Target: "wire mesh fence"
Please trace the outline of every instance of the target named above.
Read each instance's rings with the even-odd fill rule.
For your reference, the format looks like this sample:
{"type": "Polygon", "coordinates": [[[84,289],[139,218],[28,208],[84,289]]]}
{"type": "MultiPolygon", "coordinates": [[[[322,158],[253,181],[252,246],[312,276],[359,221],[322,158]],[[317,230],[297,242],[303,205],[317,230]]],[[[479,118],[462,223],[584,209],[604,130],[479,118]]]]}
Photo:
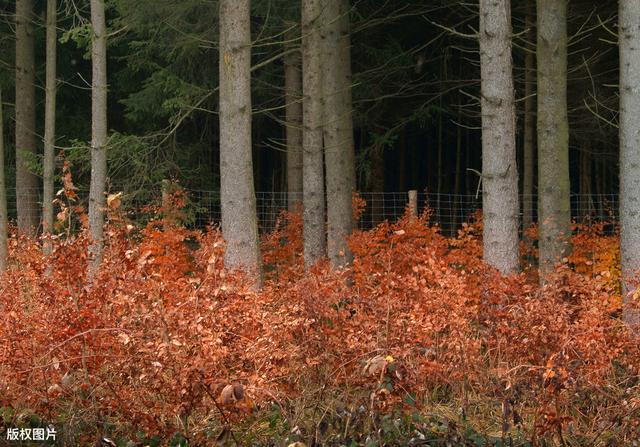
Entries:
{"type": "MultiPolygon", "coordinates": [[[[418,214],[429,208],[431,222],[440,226],[441,230],[447,234],[454,234],[463,223],[473,220],[477,212],[482,209],[482,195],[453,194],[417,192],[415,206],[418,214]]],[[[393,222],[402,216],[409,204],[409,192],[360,192],[359,196],[363,199],[366,205],[357,224],[360,229],[370,229],[386,220],[393,222]]],[[[570,198],[572,219],[577,223],[589,223],[603,221],[615,224],[618,220],[619,202],[617,194],[572,194],[570,198]]],[[[186,221],[188,225],[198,228],[203,228],[210,224],[218,223],[221,217],[220,198],[220,191],[194,190],[186,190],[188,199],[185,209],[186,221]]],[[[302,193],[272,192],[256,192],[256,206],[259,228],[262,233],[272,231],[275,227],[282,210],[288,209],[289,203],[302,202],[302,193]]],[[[133,219],[145,220],[150,214],[140,211],[151,204],[160,205],[163,193],[159,190],[155,193],[132,193],[123,195],[123,207],[130,212],[133,219]]],[[[530,210],[532,221],[537,221],[536,202],[537,196],[520,196],[521,218],[525,207],[530,210]]],[[[40,212],[42,197],[41,190],[32,190],[20,196],[21,204],[35,203],[38,208],[35,212],[40,212]]],[[[15,187],[7,190],[9,219],[16,219],[18,198],[17,200],[15,187]]],[[[79,204],[87,208],[88,190],[78,190],[79,204]]]]}

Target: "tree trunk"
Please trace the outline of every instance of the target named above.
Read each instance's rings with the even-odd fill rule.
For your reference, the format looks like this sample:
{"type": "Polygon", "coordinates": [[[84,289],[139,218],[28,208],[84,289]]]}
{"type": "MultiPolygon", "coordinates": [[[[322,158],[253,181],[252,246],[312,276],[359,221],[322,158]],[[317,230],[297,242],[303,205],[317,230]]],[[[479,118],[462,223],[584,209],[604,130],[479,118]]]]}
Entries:
{"type": "Polygon", "coordinates": [[[579,174],[580,180],[580,184],[578,202],[579,217],[584,223],[588,223],[592,217],[593,207],[591,192],[591,184],[592,180],[591,173],[591,146],[590,142],[585,142],[583,150],[580,151],[580,170],[579,174]]]}
{"type": "Polygon", "coordinates": [[[320,32],[320,24],[323,6],[321,0],[302,0],[302,36],[303,96],[303,162],[304,252],[305,266],[308,270],[320,259],[324,257],[326,248],[325,228],[323,142],[322,59],[321,61],[322,44],[320,32]]]}
{"type": "MultiPolygon", "coordinates": [[[[351,46],[351,25],[350,20],[351,4],[350,0],[339,0],[339,30],[338,57],[339,63],[335,68],[336,75],[340,86],[340,99],[341,117],[339,131],[340,139],[346,152],[344,155],[343,153],[345,166],[344,172],[347,177],[347,183],[350,184],[351,193],[357,192],[354,131],[353,118],[352,89],[351,46]]],[[[352,201],[352,194],[349,194],[349,206],[351,211],[352,201]]]]}
{"type": "MultiPolygon", "coordinates": [[[[55,137],[56,115],[56,77],[57,23],[56,16],[57,0],[47,0],[46,33],[46,53],[45,118],[44,141],[43,178],[43,231],[45,235],[50,234],[53,230],[54,173],[55,169],[55,137]]],[[[51,254],[52,248],[51,239],[45,239],[44,246],[44,254],[51,254]]]]}
{"type": "Polygon", "coordinates": [[[554,270],[555,264],[569,254],[570,221],[571,217],[569,199],[570,189],[568,143],[567,88],[567,0],[537,0],[537,100],[538,146],[539,244],[541,281],[545,282],[543,277],[554,270]]]}
{"type": "Polygon", "coordinates": [[[602,187],[602,181],[601,181],[604,176],[603,168],[604,164],[603,155],[599,154],[600,159],[596,158],[593,160],[595,181],[594,181],[596,204],[595,202],[596,207],[597,219],[603,219],[605,214],[603,197],[604,199],[604,191],[602,187]]]}
{"type": "MultiPolygon", "coordinates": [[[[443,192],[443,153],[444,149],[443,134],[443,110],[442,99],[440,99],[440,103],[438,117],[437,144],[437,167],[436,196],[436,221],[444,229],[445,223],[443,220],[444,213],[442,213],[441,204],[441,195],[443,192]]],[[[446,74],[446,67],[444,72],[446,74]]]]}
{"type": "Polygon", "coordinates": [[[220,154],[222,231],[226,242],[225,261],[225,268],[242,270],[251,277],[255,287],[260,287],[262,282],[262,273],[260,257],[252,160],[252,129],[251,70],[250,0],[221,0],[219,5],[220,27],[219,75],[220,79],[220,154]]]}
{"type": "Polygon", "coordinates": [[[410,148],[410,158],[411,162],[410,171],[410,175],[411,189],[421,189],[421,183],[420,175],[421,171],[420,167],[423,157],[421,149],[421,141],[420,137],[414,139],[410,148]]]}
{"type": "Polygon", "coordinates": [[[92,130],[91,153],[91,175],[89,205],[89,228],[91,239],[89,250],[89,280],[92,282],[98,272],[103,257],[104,241],[103,235],[104,229],[104,221],[107,166],[106,148],[107,144],[107,36],[104,0],[91,0],[91,21],[93,34],[92,43],[92,130]]]}
{"type": "Polygon", "coordinates": [[[287,42],[284,47],[291,52],[286,54],[284,58],[285,76],[285,100],[286,130],[286,161],[288,204],[289,211],[293,211],[300,206],[302,199],[303,184],[302,167],[302,92],[301,57],[299,43],[295,40],[300,37],[299,32],[292,31],[286,34],[287,42]]]}
{"type": "MultiPolygon", "coordinates": [[[[525,55],[525,82],[524,120],[523,169],[522,202],[523,200],[523,220],[522,224],[523,230],[529,228],[533,222],[533,208],[535,156],[535,141],[536,125],[535,110],[536,104],[534,96],[536,79],[535,72],[535,50],[528,48],[525,55]]],[[[525,23],[526,31],[526,41],[535,48],[535,0],[528,0],[525,23]]]]}
{"type": "Polygon", "coordinates": [[[8,224],[6,191],[4,162],[4,144],[3,115],[2,92],[0,86],[0,274],[6,270],[7,264],[8,249],[7,245],[8,229],[7,231],[8,224]]]}
{"type": "Polygon", "coordinates": [[[640,19],[640,5],[638,0],[620,0],[619,7],[620,82],[620,201],[622,291],[625,305],[623,317],[626,322],[637,330],[640,323],[640,311],[627,305],[633,300],[631,292],[636,291],[638,275],[640,268],[640,215],[640,177],[638,173],[640,169],[640,133],[637,120],[640,113],[640,33],[638,26],[640,19]]]}
{"type": "Polygon", "coordinates": [[[467,195],[476,195],[476,184],[477,178],[474,172],[468,170],[472,168],[473,162],[471,145],[472,143],[471,132],[467,129],[465,136],[465,175],[464,173],[465,181],[465,190],[467,195]]]}
{"type": "MultiPolygon", "coordinates": [[[[601,215],[601,219],[605,220],[609,218],[610,210],[611,203],[608,202],[608,197],[609,191],[607,187],[608,181],[607,182],[608,174],[608,166],[606,158],[606,154],[602,153],[600,163],[600,181],[601,199],[600,197],[602,211],[601,215]]],[[[602,151],[605,148],[601,148],[602,151]]]]}
{"type": "Polygon", "coordinates": [[[385,177],[385,157],[383,144],[374,144],[370,150],[370,162],[369,191],[372,192],[371,197],[367,205],[371,212],[371,220],[372,226],[376,226],[385,220],[384,205],[385,177]]]}
{"type": "Polygon", "coordinates": [[[345,101],[344,96],[350,96],[350,82],[346,85],[345,78],[350,78],[345,73],[351,71],[343,66],[350,63],[350,57],[344,58],[345,54],[340,51],[342,37],[340,24],[342,20],[341,0],[326,0],[323,5],[321,36],[323,48],[322,65],[323,70],[322,75],[324,107],[323,129],[326,167],[327,221],[328,225],[327,250],[330,261],[334,267],[340,267],[351,262],[351,255],[345,239],[352,232],[352,208],[353,176],[349,153],[353,151],[353,140],[351,118],[350,99],[345,101]]]}
{"type": "Polygon", "coordinates": [[[406,130],[400,134],[398,142],[395,148],[396,153],[397,151],[398,163],[397,161],[398,169],[398,182],[397,180],[398,187],[397,191],[405,191],[411,188],[407,188],[407,178],[406,174],[407,166],[407,145],[406,130]]]}
{"type": "Polygon", "coordinates": [[[34,46],[33,21],[33,0],[16,0],[16,82],[15,86],[16,92],[15,117],[16,121],[16,187],[18,228],[21,233],[34,235],[38,226],[38,177],[29,170],[29,161],[33,162],[36,152],[36,142],[35,85],[34,46]]]}
{"type": "Polygon", "coordinates": [[[486,262],[496,268],[503,274],[514,273],[518,267],[518,173],[516,161],[515,112],[514,87],[512,69],[511,38],[511,13],[509,0],[480,0],[480,37],[482,132],[483,192],[483,219],[484,225],[483,244],[484,258],[486,262]]]}
{"type": "MultiPolygon", "coordinates": [[[[458,124],[456,127],[456,147],[455,164],[453,208],[452,212],[453,216],[452,221],[452,235],[456,236],[458,227],[462,218],[461,204],[464,202],[460,196],[461,195],[462,157],[462,127],[458,124]]],[[[458,123],[462,123],[462,116],[459,106],[458,123]]]]}

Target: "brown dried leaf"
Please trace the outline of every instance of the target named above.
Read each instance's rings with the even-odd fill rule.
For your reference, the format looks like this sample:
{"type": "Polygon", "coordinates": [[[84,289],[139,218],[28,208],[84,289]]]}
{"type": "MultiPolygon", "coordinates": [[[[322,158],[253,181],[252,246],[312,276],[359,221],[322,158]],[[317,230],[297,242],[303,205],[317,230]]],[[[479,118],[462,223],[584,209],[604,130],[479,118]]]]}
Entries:
{"type": "Polygon", "coordinates": [[[119,208],[121,204],[122,191],[118,193],[114,194],[110,194],[107,198],[107,204],[111,209],[115,210],[119,208]]]}
{"type": "Polygon", "coordinates": [[[387,365],[387,361],[384,357],[380,355],[376,355],[376,356],[368,360],[363,370],[363,374],[368,375],[377,375],[381,374],[387,365]]]}

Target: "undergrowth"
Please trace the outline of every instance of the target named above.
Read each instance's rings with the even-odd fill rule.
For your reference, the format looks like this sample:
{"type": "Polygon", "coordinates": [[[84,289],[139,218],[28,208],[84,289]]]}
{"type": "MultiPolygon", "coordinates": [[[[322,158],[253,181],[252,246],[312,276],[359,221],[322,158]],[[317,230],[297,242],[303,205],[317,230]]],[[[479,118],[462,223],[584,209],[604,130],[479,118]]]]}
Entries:
{"type": "MultiPolygon", "coordinates": [[[[7,428],[54,424],[59,430],[58,445],[87,445],[105,434],[121,445],[287,445],[298,441],[310,445],[470,445],[634,445],[640,434],[639,343],[619,319],[620,301],[617,241],[597,225],[581,228],[573,240],[574,252],[543,289],[538,287],[534,267],[505,279],[482,262],[481,219],[465,225],[456,237],[445,237],[429,221],[429,213],[384,223],[369,231],[356,231],[348,241],[355,258],[350,268],[333,272],[324,261],[305,274],[302,256],[302,221],[298,213],[283,213],[275,231],[262,238],[262,250],[268,279],[260,293],[247,288],[241,275],[223,271],[224,242],[216,226],[202,232],[185,229],[178,215],[160,207],[145,226],[134,225],[119,208],[119,196],[112,196],[104,262],[95,284],[86,285],[87,231],[61,231],[50,257],[43,256],[38,240],[10,237],[10,266],[0,284],[0,440],[7,428]]],[[[59,225],[85,226],[81,208],[68,205],[59,225]]],[[[535,248],[522,243],[523,260],[535,258],[535,248]]],[[[176,192],[173,208],[179,208],[185,198],[176,192]]]]}

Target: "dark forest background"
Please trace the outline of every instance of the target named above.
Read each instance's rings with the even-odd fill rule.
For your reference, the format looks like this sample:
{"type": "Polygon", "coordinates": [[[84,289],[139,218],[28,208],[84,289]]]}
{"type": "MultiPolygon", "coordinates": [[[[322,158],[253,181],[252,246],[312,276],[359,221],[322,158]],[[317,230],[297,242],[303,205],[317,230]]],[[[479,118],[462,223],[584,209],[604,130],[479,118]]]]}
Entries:
{"type": "MultiPolygon", "coordinates": [[[[355,2],[351,13],[354,114],[358,190],[363,191],[405,191],[409,189],[448,194],[476,194],[478,177],[471,169],[481,171],[478,42],[471,36],[478,28],[477,5],[450,1],[395,1],[363,0],[355,2]]],[[[124,190],[130,199],[144,200],[166,178],[177,178],[187,189],[215,191],[219,188],[217,94],[217,2],[196,0],[113,0],[107,3],[109,38],[109,176],[111,188],[124,190]]],[[[618,191],[617,87],[616,5],[612,2],[582,0],[569,3],[569,99],[571,185],[572,194],[614,194],[618,191]]],[[[265,0],[252,2],[253,71],[253,151],[256,191],[286,191],[284,105],[283,33],[299,15],[299,1],[265,0]]],[[[89,187],[90,79],[88,1],[61,2],[59,14],[57,147],[64,152],[79,187],[89,187]]],[[[12,18],[14,2],[2,1],[0,77],[4,93],[8,197],[10,213],[15,212],[14,179],[14,36],[12,18]]],[[[514,1],[513,6],[514,46],[514,74],[517,88],[519,168],[522,172],[524,56],[533,46],[525,37],[525,1],[514,1]]],[[[44,31],[45,1],[35,1],[39,22],[35,26],[38,132],[41,141],[44,111],[44,31]]],[[[41,172],[41,158],[32,160],[33,171],[41,172]]]]}

